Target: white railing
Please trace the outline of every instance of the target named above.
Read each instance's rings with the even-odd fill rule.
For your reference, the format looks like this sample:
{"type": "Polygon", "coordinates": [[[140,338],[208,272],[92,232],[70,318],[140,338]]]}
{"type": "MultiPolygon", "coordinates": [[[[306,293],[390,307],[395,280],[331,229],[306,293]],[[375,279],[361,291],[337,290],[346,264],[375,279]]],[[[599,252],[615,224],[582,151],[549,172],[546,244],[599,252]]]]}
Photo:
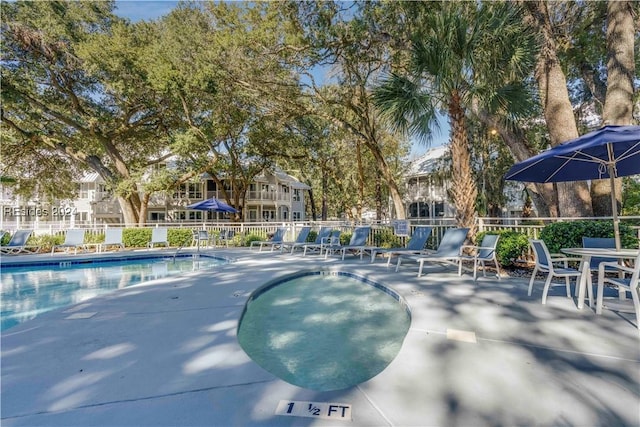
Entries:
{"type": "MultiPolygon", "coordinates": [[[[322,226],[329,226],[340,229],[344,233],[350,233],[355,226],[364,224],[371,225],[370,243],[375,241],[376,234],[394,229],[390,221],[302,221],[270,222],[234,222],[190,221],[186,220],[178,222],[160,222],[147,224],[147,228],[163,227],[172,228],[182,228],[206,230],[213,234],[225,230],[232,230],[237,235],[248,235],[252,234],[265,235],[272,233],[279,227],[285,226],[289,229],[285,240],[291,241],[295,239],[301,227],[306,225],[318,229],[322,226]]],[[[612,217],[564,218],[486,218],[477,218],[478,231],[509,230],[524,234],[530,238],[538,238],[541,230],[548,224],[560,221],[591,220],[612,220],[612,217]]],[[[17,229],[32,229],[36,235],[47,234],[55,235],[64,233],[69,228],[83,228],[90,234],[99,234],[112,227],[138,228],[137,224],[104,224],[98,225],[77,221],[73,224],[68,221],[20,221],[19,223],[4,221],[3,230],[12,232],[17,229]]],[[[409,220],[410,228],[418,226],[429,226],[433,228],[432,235],[432,246],[436,247],[446,229],[456,226],[454,218],[409,220]]],[[[640,220],[640,216],[623,216],[620,220],[640,220]]],[[[637,232],[640,240],[640,226],[632,226],[637,232]]]]}

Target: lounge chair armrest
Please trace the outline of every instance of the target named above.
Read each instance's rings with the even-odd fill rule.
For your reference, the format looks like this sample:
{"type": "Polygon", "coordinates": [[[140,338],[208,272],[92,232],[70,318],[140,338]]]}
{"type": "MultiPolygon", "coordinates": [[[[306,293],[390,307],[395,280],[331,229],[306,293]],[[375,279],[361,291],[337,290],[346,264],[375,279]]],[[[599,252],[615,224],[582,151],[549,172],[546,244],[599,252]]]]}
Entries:
{"type": "Polygon", "coordinates": [[[565,257],[567,256],[561,257],[555,257],[553,256],[549,259],[553,262],[557,262],[574,261],[581,261],[581,258],[565,257]]]}
{"type": "Polygon", "coordinates": [[[569,261],[581,262],[582,258],[578,256],[567,256],[566,254],[562,253],[551,253],[550,256],[552,260],[558,259],[564,261],[564,260],[569,261]]]}
{"type": "Polygon", "coordinates": [[[436,251],[428,249],[422,249],[424,250],[414,252],[414,254],[418,254],[421,256],[427,255],[431,255],[435,253],[436,251]]]}
{"type": "MultiPolygon", "coordinates": [[[[632,274],[634,273],[634,269],[626,266],[622,265],[615,261],[610,261],[612,262],[600,262],[598,270],[604,272],[607,266],[608,267],[612,267],[620,271],[626,272],[632,274]]],[[[609,272],[611,272],[610,269],[609,272]]]]}
{"type": "Polygon", "coordinates": [[[576,262],[578,263],[582,261],[582,258],[573,257],[561,256],[554,256],[552,255],[550,259],[551,264],[552,263],[562,263],[566,268],[569,262],[576,262]]]}

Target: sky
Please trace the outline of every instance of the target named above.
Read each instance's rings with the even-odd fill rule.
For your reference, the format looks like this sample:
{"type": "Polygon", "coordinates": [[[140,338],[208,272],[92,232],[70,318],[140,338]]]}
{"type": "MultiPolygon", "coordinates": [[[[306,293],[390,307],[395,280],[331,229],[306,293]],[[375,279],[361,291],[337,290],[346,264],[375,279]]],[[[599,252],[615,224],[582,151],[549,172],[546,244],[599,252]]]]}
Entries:
{"type": "MultiPolygon", "coordinates": [[[[119,16],[130,19],[133,22],[144,20],[152,20],[168,14],[171,10],[177,6],[178,1],[138,0],[116,0],[115,4],[116,8],[115,13],[119,16]]],[[[448,142],[448,125],[445,118],[441,118],[441,131],[435,133],[429,147],[436,147],[448,142]]],[[[410,157],[416,157],[421,155],[430,148],[422,143],[417,142],[413,142],[410,157]]]]}

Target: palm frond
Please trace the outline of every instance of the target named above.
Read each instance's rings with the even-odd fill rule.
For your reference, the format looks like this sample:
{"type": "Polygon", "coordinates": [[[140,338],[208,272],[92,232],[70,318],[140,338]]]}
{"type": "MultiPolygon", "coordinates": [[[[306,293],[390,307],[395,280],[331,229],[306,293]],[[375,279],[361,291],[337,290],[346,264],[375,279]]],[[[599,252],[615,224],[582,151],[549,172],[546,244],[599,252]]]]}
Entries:
{"type": "Polygon", "coordinates": [[[391,74],[373,91],[373,101],[380,111],[381,117],[396,131],[406,134],[414,134],[419,137],[429,138],[431,134],[430,126],[433,122],[435,114],[433,99],[424,89],[423,82],[414,80],[395,74],[391,74]]]}

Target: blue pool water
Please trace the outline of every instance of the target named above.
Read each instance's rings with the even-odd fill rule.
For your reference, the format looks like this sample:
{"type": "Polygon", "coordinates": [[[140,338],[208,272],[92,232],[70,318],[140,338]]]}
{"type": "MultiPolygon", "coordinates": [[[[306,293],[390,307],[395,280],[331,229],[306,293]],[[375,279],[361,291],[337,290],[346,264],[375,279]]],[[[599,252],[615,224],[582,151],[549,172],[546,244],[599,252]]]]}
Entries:
{"type": "Polygon", "coordinates": [[[386,368],[397,355],[410,325],[410,314],[407,306],[399,296],[386,287],[346,273],[336,272],[329,274],[316,272],[269,284],[257,290],[247,303],[238,328],[238,340],[245,352],[259,365],[276,376],[294,385],[318,391],[338,390],[353,386],[368,380],[386,368]]]}
{"type": "Polygon", "coordinates": [[[75,304],[106,293],[129,286],[158,278],[199,270],[213,268],[227,262],[219,258],[201,256],[197,258],[187,257],[178,257],[174,259],[152,258],[73,264],[62,266],[30,266],[3,268],[0,272],[1,283],[0,304],[0,329],[5,330],[20,323],[34,318],[43,313],[75,304]]]}

